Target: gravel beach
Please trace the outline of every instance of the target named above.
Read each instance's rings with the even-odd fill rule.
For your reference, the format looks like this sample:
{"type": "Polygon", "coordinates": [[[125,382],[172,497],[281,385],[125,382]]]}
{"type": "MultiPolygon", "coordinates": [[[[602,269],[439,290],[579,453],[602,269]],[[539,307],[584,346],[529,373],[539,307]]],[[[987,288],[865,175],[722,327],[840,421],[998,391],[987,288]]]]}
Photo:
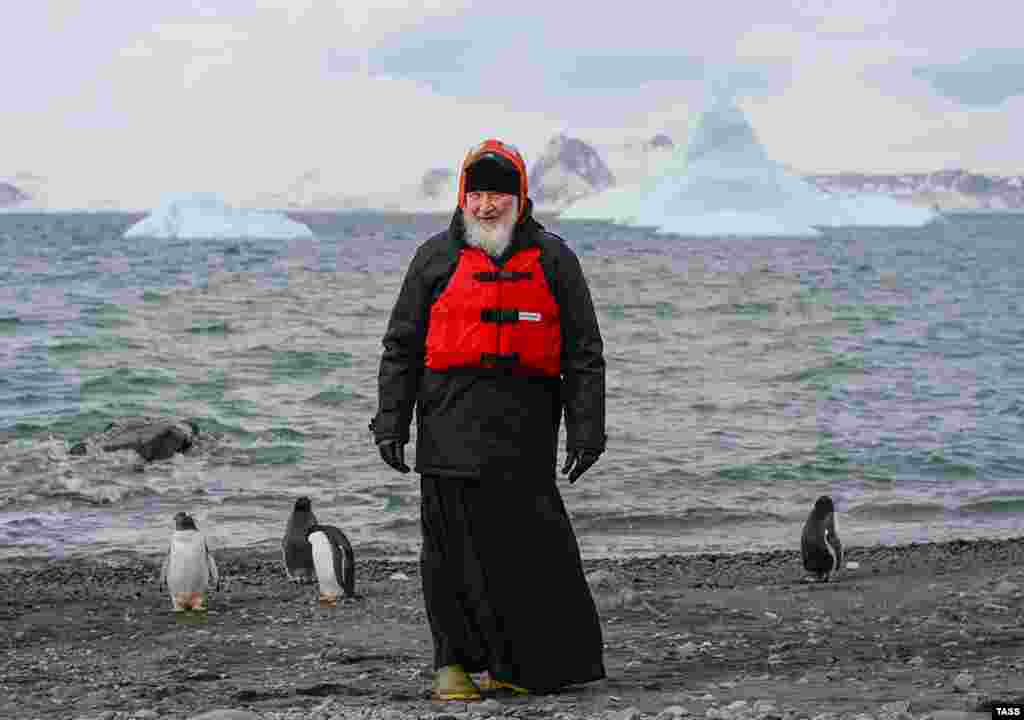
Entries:
{"type": "Polygon", "coordinates": [[[423,611],[418,564],[369,560],[357,563],[357,598],[321,609],[313,586],[295,586],[285,579],[278,550],[269,545],[215,552],[224,582],[204,619],[177,619],[158,583],[160,556],[6,561],[0,568],[0,645],[0,719],[161,719],[248,720],[360,718],[403,719],[537,718],[629,720],[660,718],[859,720],[986,717],[993,701],[1024,701],[1024,539],[850,548],[847,559],[860,565],[827,584],[806,582],[797,551],[584,561],[604,627],[608,680],[551,695],[521,698],[491,695],[481,703],[435,703],[428,698],[432,674],[430,635],[423,611]]]}

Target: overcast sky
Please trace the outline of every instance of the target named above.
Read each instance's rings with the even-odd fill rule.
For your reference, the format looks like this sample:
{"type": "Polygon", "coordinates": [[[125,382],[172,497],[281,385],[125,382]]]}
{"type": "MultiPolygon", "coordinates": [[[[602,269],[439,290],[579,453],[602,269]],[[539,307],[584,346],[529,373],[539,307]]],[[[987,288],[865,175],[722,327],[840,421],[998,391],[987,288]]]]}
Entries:
{"type": "Polygon", "coordinates": [[[147,205],[167,190],[215,190],[238,200],[259,191],[281,189],[304,172],[316,169],[342,192],[374,192],[417,179],[428,167],[456,167],[469,146],[492,134],[519,145],[530,163],[553,133],[562,132],[599,144],[666,133],[682,143],[713,83],[729,82],[771,158],[804,172],[933,170],[956,167],[1001,174],[1024,174],[1024,39],[1024,3],[1002,0],[941,3],[930,0],[759,0],[589,2],[521,0],[517,2],[312,0],[145,0],[139,2],[39,0],[5,5],[0,26],[0,54],[5,64],[0,122],[0,180],[31,172],[85,201],[115,198],[147,205]]]}

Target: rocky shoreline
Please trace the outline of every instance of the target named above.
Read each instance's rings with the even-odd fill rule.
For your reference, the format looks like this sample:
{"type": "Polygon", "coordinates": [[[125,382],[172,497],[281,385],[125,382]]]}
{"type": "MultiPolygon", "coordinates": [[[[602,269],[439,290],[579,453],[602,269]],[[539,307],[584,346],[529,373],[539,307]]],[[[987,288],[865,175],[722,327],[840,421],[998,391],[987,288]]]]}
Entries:
{"type": "Polygon", "coordinates": [[[0,647],[0,717],[11,719],[126,720],[266,720],[531,718],[641,720],[703,717],[712,720],[919,720],[926,715],[942,720],[988,712],[993,702],[1024,701],[1024,538],[850,548],[847,557],[860,565],[829,584],[805,583],[797,551],[584,561],[605,633],[607,680],[550,695],[522,698],[490,696],[478,704],[430,702],[431,648],[416,563],[369,560],[357,564],[357,599],[320,609],[313,586],[295,586],[285,579],[277,548],[224,549],[216,554],[224,583],[204,621],[183,621],[172,614],[169,600],[157,585],[160,557],[7,561],[0,569],[0,647]]]}

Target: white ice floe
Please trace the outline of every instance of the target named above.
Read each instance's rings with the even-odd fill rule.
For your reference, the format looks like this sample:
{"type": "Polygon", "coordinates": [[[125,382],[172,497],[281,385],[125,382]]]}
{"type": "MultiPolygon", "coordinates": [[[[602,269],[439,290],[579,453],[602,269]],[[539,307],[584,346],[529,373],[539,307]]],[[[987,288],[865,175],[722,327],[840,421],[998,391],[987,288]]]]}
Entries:
{"type": "Polygon", "coordinates": [[[175,238],[186,239],[232,239],[249,238],[288,239],[313,237],[313,233],[306,225],[292,220],[280,212],[237,209],[226,205],[216,193],[195,192],[168,195],[149,215],[126,230],[123,237],[175,238]]]}

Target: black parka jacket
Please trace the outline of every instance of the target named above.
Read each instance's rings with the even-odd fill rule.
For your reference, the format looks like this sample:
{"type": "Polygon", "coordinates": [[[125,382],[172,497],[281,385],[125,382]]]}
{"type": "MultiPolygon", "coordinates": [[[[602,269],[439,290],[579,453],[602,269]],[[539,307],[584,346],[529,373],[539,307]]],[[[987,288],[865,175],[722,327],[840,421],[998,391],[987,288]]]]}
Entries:
{"type": "Polygon", "coordinates": [[[554,475],[560,419],[564,408],[567,432],[567,450],[586,449],[602,452],[605,448],[605,365],[602,340],[593,303],[578,258],[559,236],[549,233],[532,217],[530,200],[506,252],[495,262],[500,266],[518,250],[538,245],[541,249],[540,261],[560,309],[562,341],[561,378],[524,377],[492,369],[435,371],[425,368],[425,346],[431,309],[453,274],[465,243],[465,228],[461,209],[456,210],[449,228],[420,245],[409,266],[385,334],[379,373],[379,408],[370,426],[377,444],[388,439],[407,443],[414,407],[417,420],[415,471],[425,474],[473,478],[536,473],[538,480],[554,475]]]}

